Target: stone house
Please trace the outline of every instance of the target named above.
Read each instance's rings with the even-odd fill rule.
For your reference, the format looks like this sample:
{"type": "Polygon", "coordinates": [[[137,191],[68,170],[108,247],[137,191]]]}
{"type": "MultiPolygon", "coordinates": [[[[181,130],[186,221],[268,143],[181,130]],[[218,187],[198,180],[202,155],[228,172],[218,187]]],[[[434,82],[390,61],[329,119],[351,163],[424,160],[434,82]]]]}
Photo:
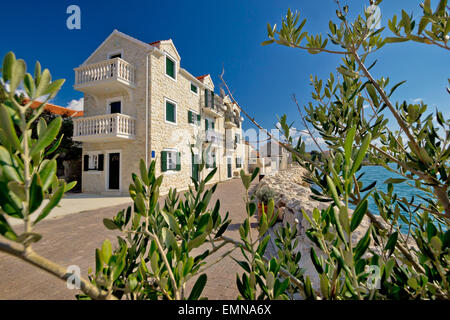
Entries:
{"type": "Polygon", "coordinates": [[[180,190],[185,189],[191,184],[191,177],[201,178],[207,175],[214,167],[218,168],[212,182],[222,181],[233,177],[243,166],[245,153],[242,141],[242,120],[237,106],[226,96],[214,94],[215,87],[210,75],[194,76],[181,66],[181,57],[171,39],[149,43],[143,42],[118,31],[114,30],[103,42],[75,71],[75,89],[84,93],[84,116],[74,120],[74,139],[83,143],[82,191],[89,193],[116,194],[127,194],[133,173],[139,173],[139,160],[144,159],[147,164],[156,159],[156,175],[164,174],[161,194],[167,193],[170,187],[180,190]],[[199,174],[198,165],[202,158],[206,161],[206,169],[199,174]]]}

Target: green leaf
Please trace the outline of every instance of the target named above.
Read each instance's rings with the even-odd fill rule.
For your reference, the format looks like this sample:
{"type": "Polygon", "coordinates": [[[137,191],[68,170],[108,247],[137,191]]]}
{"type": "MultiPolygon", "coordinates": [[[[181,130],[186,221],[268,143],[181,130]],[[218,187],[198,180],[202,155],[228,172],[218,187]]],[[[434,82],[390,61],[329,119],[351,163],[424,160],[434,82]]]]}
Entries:
{"type": "Polygon", "coordinates": [[[351,127],[347,134],[347,136],[345,140],[344,148],[345,152],[344,154],[345,156],[345,160],[346,164],[349,164],[350,162],[351,157],[352,153],[352,146],[353,144],[356,131],[356,126],[352,126],[354,127],[351,127]]]}
{"type": "Polygon", "coordinates": [[[369,226],[369,227],[365,234],[358,242],[354,250],[354,259],[356,262],[363,256],[367,249],[370,243],[370,237],[372,226],[369,226]]]}
{"type": "Polygon", "coordinates": [[[12,122],[11,116],[8,112],[5,106],[6,105],[0,105],[0,129],[2,129],[3,133],[8,140],[9,144],[10,142],[14,148],[18,150],[22,150],[19,139],[18,138],[12,122]]]}
{"type": "Polygon", "coordinates": [[[3,60],[2,76],[5,83],[11,79],[12,71],[14,65],[16,60],[15,56],[13,52],[8,52],[5,56],[3,60]]]}
{"type": "Polygon", "coordinates": [[[188,242],[188,249],[189,251],[200,246],[204,242],[206,238],[206,234],[204,233],[200,234],[200,235],[193,239],[188,242]]]}
{"type": "Polygon", "coordinates": [[[46,191],[51,184],[56,175],[57,167],[57,163],[55,159],[51,160],[47,160],[42,167],[39,172],[39,175],[41,179],[43,192],[44,191],[46,191]]]}
{"type": "Polygon", "coordinates": [[[336,187],[330,176],[327,175],[326,178],[327,183],[328,187],[329,188],[333,199],[338,208],[342,207],[341,206],[340,200],[337,193],[336,187]]]}
{"type": "Polygon", "coordinates": [[[395,232],[390,235],[390,236],[384,249],[389,251],[388,256],[391,256],[395,248],[397,242],[398,236],[398,232],[395,232]]]}
{"type": "Polygon", "coordinates": [[[188,300],[197,300],[199,299],[204,288],[206,284],[207,280],[207,275],[205,274],[201,274],[198,278],[188,298],[188,300]]]}
{"type": "Polygon", "coordinates": [[[390,178],[385,181],[384,180],[384,184],[390,184],[388,183],[397,184],[407,181],[407,179],[401,178],[390,178]]]}
{"type": "Polygon", "coordinates": [[[42,151],[48,146],[52,143],[58,134],[62,123],[62,118],[58,116],[49,123],[48,126],[44,132],[43,132],[41,137],[39,137],[38,141],[34,144],[30,152],[30,153],[32,157],[42,151]]]}
{"type": "Polygon", "coordinates": [[[65,79],[58,79],[49,84],[44,92],[44,95],[49,95],[49,99],[51,99],[56,96],[56,95],[65,81],[65,79]]]}
{"type": "Polygon", "coordinates": [[[146,165],[143,159],[141,159],[139,163],[140,173],[142,181],[148,186],[150,184],[149,180],[148,173],[146,166],[146,165]]]}
{"type": "Polygon", "coordinates": [[[30,214],[32,214],[35,210],[39,208],[43,200],[44,196],[44,194],[41,182],[39,175],[35,173],[32,178],[30,189],[29,213],[30,214]]]}
{"type": "Polygon", "coordinates": [[[120,228],[114,221],[110,219],[104,218],[103,221],[104,226],[108,229],[111,230],[120,229],[120,228]]]}
{"type": "Polygon", "coordinates": [[[175,232],[176,234],[181,235],[181,233],[178,222],[172,214],[167,212],[163,210],[162,212],[161,210],[161,214],[166,222],[169,226],[171,230],[175,232]]]}
{"type": "Polygon", "coordinates": [[[260,44],[263,46],[264,46],[274,43],[274,40],[266,40],[268,41],[264,41],[260,44]]]}
{"type": "Polygon", "coordinates": [[[106,264],[109,264],[110,259],[112,255],[112,249],[111,242],[107,239],[103,242],[101,252],[102,261],[106,264]]]}
{"type": "Polygon", "coordinates": [[[360,149],[358,150],[354,163],[353,163],[350,175],[351,176],[356,173],[365,156],[372,138],[372,135],[369,131],[365,136],[360,149]]]}
{"type": "Polygon", "coordinates": [[[226,230],[231,222],[231,220],[229,220],[221,226],[217,232],[214,238],[216,239],[223,235],[223,234],[226,230]]]}
{"type": "Polygon", "coordinates": [[[360,203],[359,203],[357,207],[353,213],[351,220],[350,229],[352,232],[357,229],[357,228],[360,224],[364,216],[367,211],[368,207],[368,201],[366,200],[360,203]]]}
{"type": "Polygon", "coordinates": [[[11,227],[8,222],[3,215],[0,214],[0,235],[10,240],[11,240],[15,241],[17,237],[16,233],[14,231],[11,227]]]}
{"type": "Polygon", "coordinates": [[[26,200],[26,196],[25,189],[23,184],[15,181],[11,181],[8,183],[8,187],[10,190],[12,192],[19,198],[23,201],[24,201],[26,200]]]}
{"type": "Polygon", "coordinates": [[[245,174],[244,170],[241,170],[240,173],[241,180],[246,190],[248,190],[250,186],[251,180],[251,176],[245,174]]]}
{"type": "Polygon", "coordinates": [[[204,182],[205,184],[209,182],[213,177],[217,171],[217,168],[214,168],[207,176],[204,180],[204,182]]]}
{"type": "Polygon", "coordinates": [[[407,38],[393,37],[387,37],[383,40],[387,43],[394,43],[405,42],[409,40],[407,38]]]}
{"type": "Polygon", "coordinates": [[[16,90],[20,84],[23,80],[26,72],[26,65],[24,61],[25,60],[19,59],[17,60],[16,60],[12,66],[11,72],[10,83],[10,92],[14,94],[16,90]]]}
{"type": "Polygon", "coordinates": [[[50,73],[48,69],[45,69],[42,73],[39,78],[39,82],[36,89],[36,98],[38,98],[44,95],[46,93],[43,93],[47,90],[50,80],[51,82],[51,77],[50,73]]]}
{"type": "Polygon", "coordinates": [[[407,81],[406,80],[399,82],[399,83],[392,87],[392,88],[388,96],[388,97],[392,97],[391,96],[399,86],[400,86],[407,81]]]}
{"type": "Polygon", "coordinates": [[[310,253],[311,261],[312,261],[315,268],[319,274],[322,274],[324,271],[315,251],[313,247],[310,248],[310,253]]]}

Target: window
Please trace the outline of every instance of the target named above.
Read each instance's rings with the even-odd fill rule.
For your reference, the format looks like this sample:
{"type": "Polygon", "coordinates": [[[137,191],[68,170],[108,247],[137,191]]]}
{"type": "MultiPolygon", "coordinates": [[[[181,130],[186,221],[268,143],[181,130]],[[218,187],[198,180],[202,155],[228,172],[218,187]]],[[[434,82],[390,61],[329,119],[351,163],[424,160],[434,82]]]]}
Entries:
{"type": "Polygon", "coordinates": [[[215,127],[215,121],[212,119],[205,118],[205,131],[208,131],[210,129],[214,131],[215,127]]]}
{"type": "Polygon", "coordinates": [[[242,159],[240,157],[236,157],[236,168],[241,168],[242,166],[242,159]]]}
{"type": "Polygon", "coordinates": [[[191,92],[196,93],[194,94],[198,94],[198,87],[192,83],[191,84],[191,92]]]}
{"type": "Polygon", "coordinates": [[[104,155],[102,154],[87,154],[85,155],[84,156],[84,171],[103,171],[104,161],[104,155]]]}
{"type": "Polygon", "coordinates": [[[206,168],[216,168],[216,150],[214,149],[215,150],[211,150],[209,154],[207,154],[206,164],[206,168]]]}
{"type": "Polygon", "coordinates": [[[188,111],[188,123],[196,125],[200,125],[200,121],[201,119],[200,115],[193,111],[189,110],[188,111]]]}
{"type": "Polygon", "coordinates": [[[205,89],[205,107],[209,108],[214,109],[214,92],[208,89],[205,89]]]}
{"type": "Polygon", "coordinates": [[[167,100],[166,101],[166,114],[165,118],[166,122],[172,123],[176,124],[177,120],[176,119],[176,104],[167,100]]]}
{"type": "Polygon", "coordinates": [[[121,48],[120,50],[112,51],[114,52],[109,52],[107,56],[108,59],[121,58],[122,58],[123,54],[123,50],[121,48]]]}
{"type": "Polygon", "coordinates": [[[175,61],[170,58],[167,55],[166,58],[166,74],[170,77],[174,79],[176,79],[176,75],[175,68],[176,68],[175,61]]]}
{"type": "Polygon", "coordinates": [[[161,170],[162,172],[171,171],[180,171],[181,169],[181,153],[176,151],[170,150],[165,150],[161,152],[161,170]]]}
{"type": "Polygon", "coordinates": [[[110,107],[109,109],[111,110],[109,110],[111,114],[117,113],[121,113],[121,101],[113,101],[115,102],[110,102],[109,107],[110,107]]]}

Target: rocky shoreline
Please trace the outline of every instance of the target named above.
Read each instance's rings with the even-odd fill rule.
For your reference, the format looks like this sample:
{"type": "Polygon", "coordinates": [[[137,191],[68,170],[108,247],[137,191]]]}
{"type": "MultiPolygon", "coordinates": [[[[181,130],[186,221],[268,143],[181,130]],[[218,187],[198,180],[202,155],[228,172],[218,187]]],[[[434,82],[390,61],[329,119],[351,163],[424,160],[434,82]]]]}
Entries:
{"type": "MultiPolygon", "coordinates": [[[[312,192],[310,190],[309,184],[305,181],[305,177],[308,173],[306,169],[298,166],[293,167],[267,175],[250,191],[255,194],[262,187],[267,186],[273,190],[275,194],[275,201],[280,211],[280,221],[273,226],[268,232],[271,236],[271,240],[268,245],[266,254],[271,257],[277,254],[277,248],[274,242],[276,230],[288,223],[292,226],[296,225],[298,232],[299,245],[296,250],[301,252],[301,258],[299,264],[305,271],[305,275],[309,276],[315,289],[319,290],[319,282],[318,275],[312,263],[310,256],[310,248],[314,247],[315,251],[320,255],[320,249],[318,249],[306,235],[306,230],[310,228],[308,221],[303,217],[302,208],[311,217],[314,208],[323,209],[327,208],[328,204],[311,199],[312,192]]],[[[366,216],[352,235],[352,240],[355,243],[363,236],[370,224],[369,220],[366,216]]]]}

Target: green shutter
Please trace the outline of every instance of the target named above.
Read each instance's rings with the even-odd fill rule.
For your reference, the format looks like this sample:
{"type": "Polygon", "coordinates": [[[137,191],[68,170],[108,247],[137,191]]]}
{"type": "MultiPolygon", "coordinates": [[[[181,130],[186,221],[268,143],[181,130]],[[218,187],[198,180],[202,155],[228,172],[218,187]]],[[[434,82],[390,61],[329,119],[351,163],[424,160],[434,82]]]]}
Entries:
{"type": "Polygon", "coordinates": [[[208,94],[209,90],[207,89],[205,89],[205,107],[209,107],[209,103],[208,98],[209,95],[208,94]]]}
{"type": "Polygon", "coordinates": [[[192,92],[197,93],[198,88],[196,87],[198,86],[196,86],[191,83],[191,91],[194,91],[192,92]]]}
{"type": "Polygon", "coordinates": [[[189,110],[188,113],[188,123],[194,124],[192,123],[194,123],[193,112],[189,110]]]}
{"type": "Polygon", "coordinates": [[[211,108],[214,109],[214,92],[212,91],[210,91],[211,97],[211,108]]]}
{"type": "Polygon", "coordinates": [[[215,126],[215,122],[211,122],[211,127],[214,131],[215,126]]]}
{"type": "Polygon", "coordinates": [[[181,154],[182,153],[178,152],[176,154],[176,171],[181,171],[181,154]]]}
{"type": "Polygon", "coordinates": [[[163,172],[167,171],[167,151],[161,151],[161,171],[163,172]]]}
{"type": "Polygon", "coordinates": [[[198,125],[201,125],[201,117],[199,113],[197,116],[197,121],[198,125]]]}
{"type": "Polygon", "coordinates": [[[166,58],[166,74],[173,78],[175,78],[175,65],[174,61],[173,61],[167,57],[166,58]]]}
{"type": "Polygon", "coordinates": [[[205,119],[205,131],[208,131],[208,119],[205,119]]]}
{"type": "Polygon", "coordinates": [[[175,105],[167,101],[166,102],[166,120],[172,122],[176,122],[175,117],[175,105]]]}
{"type": "Polygon", "coordinates": [[[213,166],[211,167],[216,168],[216,153],[214,153],[213,158],[213,166]]]}

